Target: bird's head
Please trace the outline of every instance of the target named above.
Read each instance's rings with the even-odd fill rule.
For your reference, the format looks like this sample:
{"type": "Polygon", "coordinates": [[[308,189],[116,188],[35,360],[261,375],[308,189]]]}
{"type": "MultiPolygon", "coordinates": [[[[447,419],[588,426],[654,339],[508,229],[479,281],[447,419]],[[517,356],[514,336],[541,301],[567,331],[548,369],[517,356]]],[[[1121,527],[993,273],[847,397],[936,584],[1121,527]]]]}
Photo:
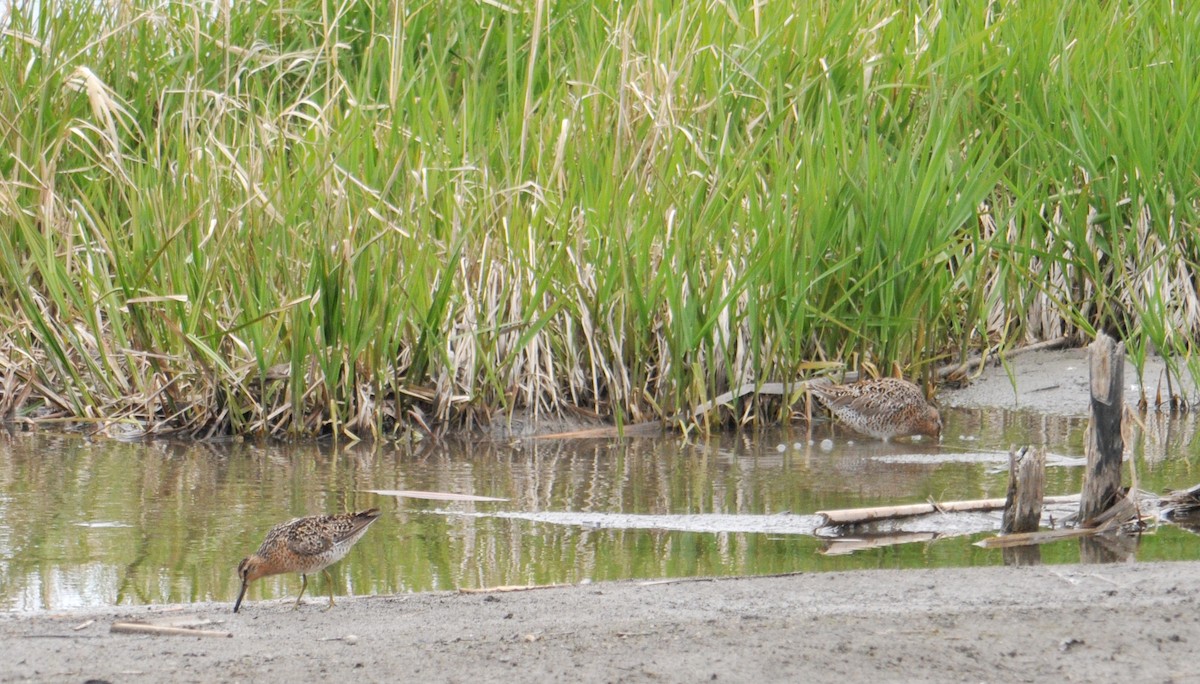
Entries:
{"type": "Polygon", "coordinates": [[[241,588],[236,603],[235,601],[234,612],[237,613],[241,603],[245,595],[250,582],[268,574],[265,569],[263,559],[256,555],[252,555],[245,558],[239,563],[238,570],[238,574],[241,580],[241,588]]]}
{"type": "Polygon", "coordinates": [[[929,437],[941,441],[942,437],[943,424],[938,410],[932,406],[927,406],[918,427],[918,433],[929,437]]]}

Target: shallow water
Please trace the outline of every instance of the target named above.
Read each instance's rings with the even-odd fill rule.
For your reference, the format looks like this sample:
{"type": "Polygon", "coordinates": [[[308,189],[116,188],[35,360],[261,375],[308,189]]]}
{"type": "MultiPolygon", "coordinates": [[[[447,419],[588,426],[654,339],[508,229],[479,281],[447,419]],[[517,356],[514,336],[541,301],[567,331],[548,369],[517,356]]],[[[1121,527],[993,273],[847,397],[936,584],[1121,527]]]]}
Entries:
{"type": "MultiPolygon", "coordinates": [[[[964,566],[1004,563],[1003,552],[973,546],[980,534],[955,536],[950,522],[913,536],[910,543],[854,551],[811,534],[820,509],[1004,496],[1006,452],[1010,444],[1043,444],[1051,454],[1046,493],[1074,493],[1080,489],[1084,421],[1036,414],[947,410],[944,443],[884,444],[842,432],[814,434],[774,431],[701,440],[665,439],[469,442],[440,445],[338,448],[306,445],[127,443],[39,433],[9,433],[0,444],[0,605],[9,610],[59,609],[78,606],[233,600],[238,588],[235,569],[240,558],[256,549],[270,525],[300,515],[380,506],[385,513],[344,561],[332,567],[335,594],[362,594],[602,580],[892,567],[964,566]],[[452,502],[380,496],[370,489],[450,492],[508,499],[503,502],[452,502]]],[[[1153,416],[1134,442],[1139,485],[1149,491],[1183,488],[1200,481],[1194,421],[1153,416]]],[[[1164,524],[1143,537],[1135,553],[1141,559],[1194,559],[1200,557],[1194,534],[1164,524]]],[[[296,595],[300,577],[285,575],[258,581],[248,600],[296,595]]],[[[1069,562],[1081,558],[1077,540],[1041,547],[1042,562],[1069,562]]],[[[309,584],[316,601],[329,590],[319,575],[309,584]]],[[[990,521],[964,518],[976,530],[990,521]]]]}

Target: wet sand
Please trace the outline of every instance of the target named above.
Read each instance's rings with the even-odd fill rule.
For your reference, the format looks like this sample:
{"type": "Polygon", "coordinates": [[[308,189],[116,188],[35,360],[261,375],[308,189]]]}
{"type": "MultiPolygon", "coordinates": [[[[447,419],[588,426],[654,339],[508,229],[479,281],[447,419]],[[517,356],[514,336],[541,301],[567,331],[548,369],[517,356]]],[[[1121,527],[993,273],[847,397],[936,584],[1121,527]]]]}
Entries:
{"type": "MultiPolygon", "coordinates": [[[[990,361],[979,377],[973,378],[968,386],[958,389],[942,389],[937,398],[940,405],[967,408],[1000,408],[1010,410],[1027,410],[1041,413],[1072,416],[1087,416],[1089,409],[1089,376],[1088,353],[1085,348],[1034,352],[1016,357],[1006,367],[990,361]]],[[[1125,401],[1134,407],[1144,395],[1151,407],[1159,400],[1166,401],[1169,397],[1165,372],[1166,365],[1161,357],[1149,357],[1140,375],[1132,363],[1127,362],[1124,371],[1125,401]]],[[[1189,400],[1196,398],[1196,388],[1183,367],[1183,378],[1172,377],[1173,388],[1177,393],[1183,391],[1189,400]]]]}
{"type": "Polygon", "coordinates": [[[235,615],[228,603],[72,611],[0,617],[4,655],[0,676],[3,681],[74,682],[356,681],[369,682],[578,681],[582,682],[947,681],[1198,681],[1194,652],[1200,641],[1200,614],[1195,603],[1200,567],[1196,562],[1076,566],[1003,567],[809,574],[782,577],[639,583],[630,581],[505,593],[438,593],[343,599],[329,611],[323,599],[311,598],[297,611],[287,600],[252,602],[235,615]],[[203,628],[233,634],[230,638],[111,634],[113,621],[140,620],[165,624],[203,624],[203,628]]]}
{"type": "MultiPolygon", "coordinates": [[[[588,682],[805,681],[872,682],[895,681],[1200,681],[1193,654],[1200,641],[1200,617],[1195,598],[1200,581],[1200,562],[867,571],[735,579],[602,583],[514,592],[470,593],[447,592],[340,599],[331,611],[318,595],[296,611],[288,600],[249,602],[236,616],[225,603],[0,614],[0,681],[54,682],[215,681],[577,681],[588,682]],[[152,636],[111,633],[113,623],[131,620],[228,632],[230,637],[152,636]]],[[[1017,360],[1018,392],[1003,369],[992,367],[970,389],[941,396],[945,405],[1019,407],[1080,413],[1086,412],[1086,357],[1083,351],[1037,353],[1017,360]]],[[[1130,369],[1126,385],[1137,381],[1130,369]]]]}

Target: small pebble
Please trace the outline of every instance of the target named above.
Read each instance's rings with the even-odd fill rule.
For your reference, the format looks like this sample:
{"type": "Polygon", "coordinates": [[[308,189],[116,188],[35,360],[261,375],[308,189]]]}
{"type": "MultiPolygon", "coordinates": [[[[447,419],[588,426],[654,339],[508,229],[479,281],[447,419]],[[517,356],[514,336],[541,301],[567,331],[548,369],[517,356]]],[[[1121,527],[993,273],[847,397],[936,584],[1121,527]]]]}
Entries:
{"type": "Polygon", "coordinates": [[[349,634],[344,637],[343,640],[347,645],[353,645],[357,643],[358,639],[357,635],[349,634]]]}
{"type": "Polygon", "coordinates": [[[1071,637],[1060,641],[1059,648],[1060,651],[1065,652],[1077,646],[1085,644],[1083,640],[1071,637]]]}

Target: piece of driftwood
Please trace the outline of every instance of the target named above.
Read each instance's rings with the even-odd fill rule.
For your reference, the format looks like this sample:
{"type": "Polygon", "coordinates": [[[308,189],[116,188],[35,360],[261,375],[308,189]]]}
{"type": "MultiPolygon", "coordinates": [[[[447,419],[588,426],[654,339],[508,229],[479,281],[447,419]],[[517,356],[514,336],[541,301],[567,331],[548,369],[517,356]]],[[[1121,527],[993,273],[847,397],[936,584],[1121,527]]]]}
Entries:
{"type": "MultiPolygon", "coordinates": [[[[905,505],[817,511],[816,515],[822,518],[821,527],[851,525],[930,514],[940,512],[962,512],[1000,510],[1004,508],[1007,499],[994,498],[989,499],[942,502],[932,502],[905,505]]],[[[1054,504],[1074,503],[1079,500],[1077,495],[1045,497],[1043,502],[1054,504]]]]}
{"type": "Polygon", "coordinates": [[[230,638],[234,635],[230,632],[193,629],[177,627],[164,626],[133,622],[114,622],[109,630],[114,633],[141,634],[163,636],[188,636],[230,638]]]}
{"type": "Polygon", "coordinates": [[[1167,520],[1172,521],[1183,519],[1190,521],[1195,518],[1200,511],[1200,484],[1185,490],[1171,492],[1161,498],[1159,502],[1162,517],[1167,520]]]}
{"type": "Polygon", "coordinates": [[[1091,401],[1091,415],[1085,438],[1085,447],[1087,462],[1079,511],[1077,517],[1082,527],[1095,527],[1100,515],[1117,503],[1121,495],[1121,468],[1124,446],[1122,435],[1122,418],[1124,414],[1123,390],[1124,346],[1103,333],[1099,333],[1096,340],[1089,346],[1089,358],[1091,401]]]}
{"type": "Polygon", "coordinates": [[[1032,532],[1037,530],[1040,524],[1045,483],[1045,453],[1040,449],[1026,446],[1016,450],[1009,450],[1009,480],[1001,531],[1004,534],[1032,532]]]}
{"type": "MultiPolygon", "coordinates": [[[[1122,496],[1117,502],[1094,520],[1096,524],[1090,527],[1079,527],[1011,534],[981,540],[975,544],[984,548],[1001,548],[1048,543],[1073,538],[1087,538],[1121,530],[1126,525],[1137,523],[1155,517],[1149,512],[1143,511],[1138,499],[1148,500],[1146,494],[1135,491],[1122,496]]],[[[1051,504],[1057,497],[1047,497],[1046,502],[1051,504]]]]}
{"type": "Polygon", "coordinates": [[[798,381],[793,383],[769,382],[760,384],[746,383],[733,390],[724,393],[711,400],[698,405],[692,412],[693,418],[697,418],[720,406],[727,405],[735,400],[752,393],[758,395],[784,395],[802,389],[807,386],[805,381],[798,381]]]}
{"type": "Polygon", "coordinates": [[[1132,491],[1127,494],[1120,495],[1116,502],[1094,518],[1091,527],[1098,532],[1106,532],[1115,530],[1127,524],[1133,523],[1142,518],[1137,500],[1138,496],[1136,491],[1132,491]]]}

